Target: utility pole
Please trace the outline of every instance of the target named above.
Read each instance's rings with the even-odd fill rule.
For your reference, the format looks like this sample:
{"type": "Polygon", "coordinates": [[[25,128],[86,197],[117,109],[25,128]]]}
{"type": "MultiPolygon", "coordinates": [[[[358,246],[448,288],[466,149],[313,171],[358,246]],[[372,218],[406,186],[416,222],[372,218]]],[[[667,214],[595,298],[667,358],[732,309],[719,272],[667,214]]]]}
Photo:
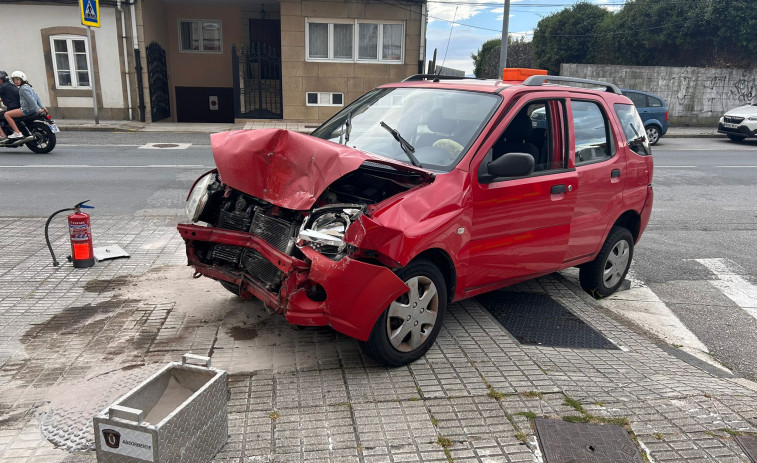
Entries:
{"type": "Polygon", "coordinates": [[[505,0],[504,7],[504,11],[502,28],[501,47],[499,66],[500,70],[500,75],[502,74],[502,70],[507,67],[507,55],[509,27],[509,22],[510,0],[505,0]]]}

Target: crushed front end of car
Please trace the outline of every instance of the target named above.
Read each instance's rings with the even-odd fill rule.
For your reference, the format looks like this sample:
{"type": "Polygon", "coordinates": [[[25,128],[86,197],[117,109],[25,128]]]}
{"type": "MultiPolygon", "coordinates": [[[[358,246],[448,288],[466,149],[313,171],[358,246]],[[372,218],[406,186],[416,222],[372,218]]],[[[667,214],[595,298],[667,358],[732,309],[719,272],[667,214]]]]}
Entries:
{"type": "Polygon", "coordinates": [[[201,176],[192,187],[187,202],[187,213],[192,223],[179,224],[178,229],[186,244],[188,265],[195,267],[195,275],[216,279],[227,289],[244,298],[258,298],[272,312],[283,314],[291,324],[311,326],[328,325],[345,334],[363,341],[367,340],[377,316],[394,300],[409,289],[392,271],[400,266],[396,261],[375,249],[365,249],[360,245],[378,235],[389,236],[391,231],[381,230],[371,218],[376,205],[433,182],[433,175],[427,171],[303,134],[279,129],[253,131],[237,131],[214,134],[211,140],[217,168],[201,176]]]}

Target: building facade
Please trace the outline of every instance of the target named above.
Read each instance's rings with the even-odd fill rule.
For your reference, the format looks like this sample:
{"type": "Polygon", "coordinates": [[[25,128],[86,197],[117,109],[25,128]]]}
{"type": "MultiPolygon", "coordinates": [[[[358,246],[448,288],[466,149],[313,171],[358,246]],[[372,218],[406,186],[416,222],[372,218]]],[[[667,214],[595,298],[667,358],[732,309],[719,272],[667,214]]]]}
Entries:
{"type": "Polygon", "coordinates": [[[0,70],[23,69],[56,118],[93,118],[92,82],[96,89],[100,118],[187,122],[231,122],[238,119],[278,119],[321,122],[364,93],[381,84],[422,72],[425,52],[426,1],[365,0],[289,0],[257,2],[246,0],[100,0],[101,28],[92,28],[91,44],[81,23],[78,3],[15,2],[3,4],[4,35],[18,37],[29,46],[0,51],[0,70]],[[88,47],[92,47],[92,63],[87,58],[88,47]]]}

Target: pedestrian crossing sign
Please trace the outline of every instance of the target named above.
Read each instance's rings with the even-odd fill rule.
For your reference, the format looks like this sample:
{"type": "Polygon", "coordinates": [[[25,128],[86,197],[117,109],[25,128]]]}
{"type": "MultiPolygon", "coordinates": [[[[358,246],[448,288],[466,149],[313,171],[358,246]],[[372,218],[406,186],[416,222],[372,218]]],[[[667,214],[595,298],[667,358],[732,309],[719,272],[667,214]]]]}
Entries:
{"type": "Polygon", "coordinates": [[[100,17],[99,0],[79,0],[81,15],[82,24],[86,26],[100,27],[100,17]]]}

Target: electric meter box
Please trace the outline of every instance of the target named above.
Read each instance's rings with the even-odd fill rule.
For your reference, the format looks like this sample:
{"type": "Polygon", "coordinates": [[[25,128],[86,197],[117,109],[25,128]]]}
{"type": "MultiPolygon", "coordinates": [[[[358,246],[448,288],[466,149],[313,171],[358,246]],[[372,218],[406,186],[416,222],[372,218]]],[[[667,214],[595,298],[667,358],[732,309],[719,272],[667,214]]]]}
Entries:
{"type": "Polygon", "coordinates": [[[227,409],[229,394],[226,372],[211,367],[209,358],[185,353],[181,363],[172,362],[116,401],[93,418],[97,460],[101,463],[135,463],[142,462],[171,463],[208,462],[224,446],[228,438],[227,409]]]}

